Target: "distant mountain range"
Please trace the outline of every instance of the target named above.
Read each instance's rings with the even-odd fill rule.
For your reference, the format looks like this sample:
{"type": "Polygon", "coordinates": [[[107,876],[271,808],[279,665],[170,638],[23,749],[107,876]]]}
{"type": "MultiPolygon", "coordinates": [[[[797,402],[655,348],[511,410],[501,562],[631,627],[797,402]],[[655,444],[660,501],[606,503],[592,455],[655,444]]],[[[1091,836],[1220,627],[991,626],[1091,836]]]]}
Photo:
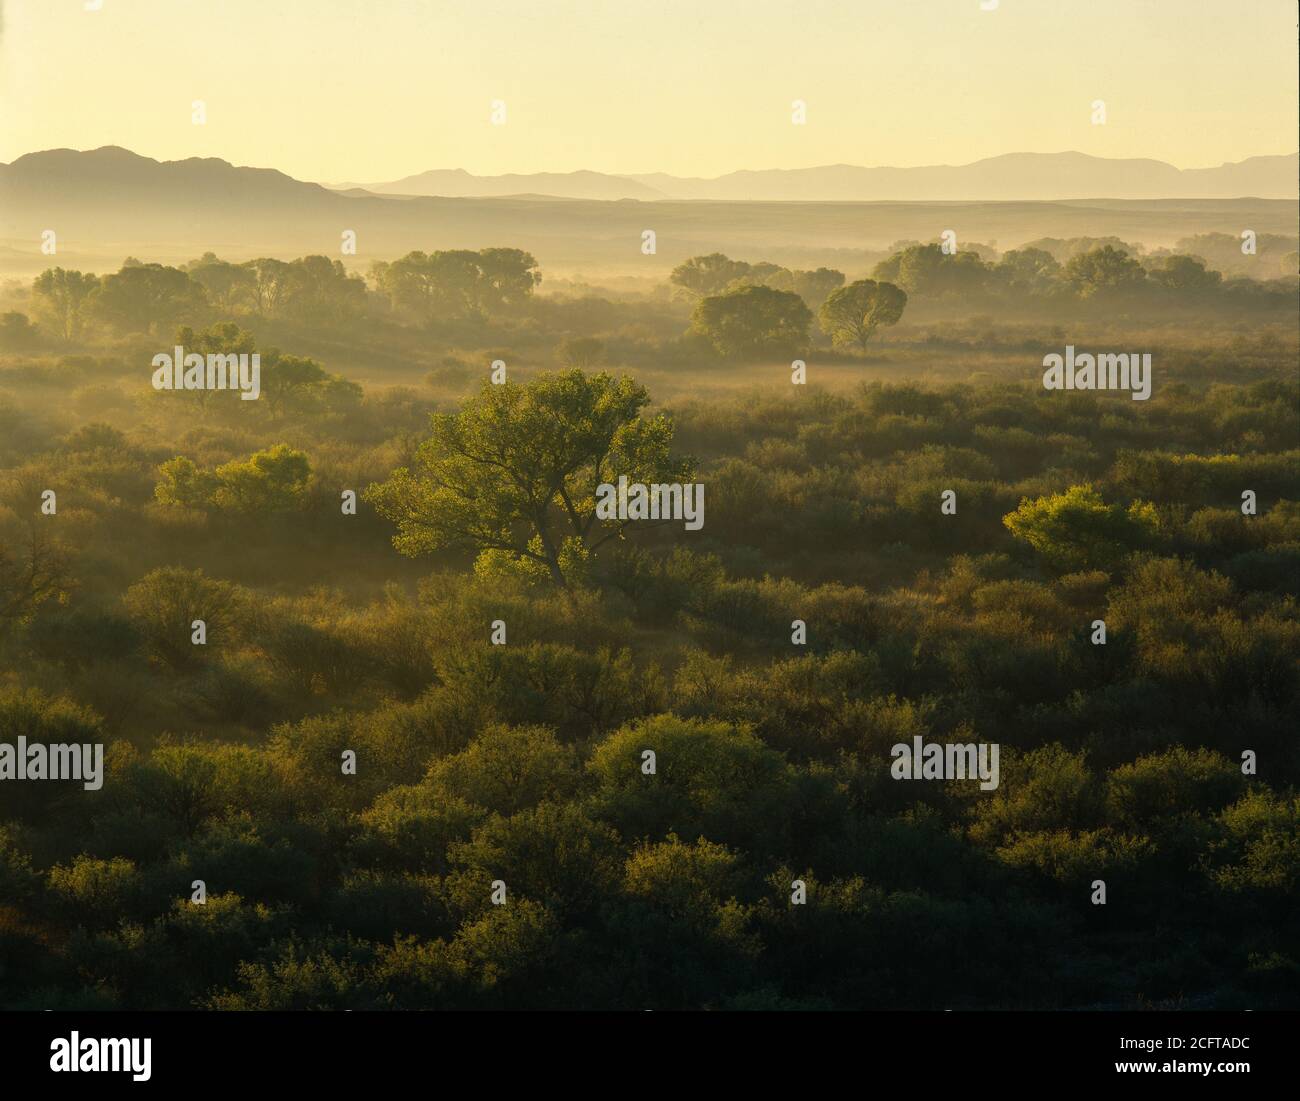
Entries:
{"type": "Polygon", "coordinates": [[[961,241],[1011,246],[1040,237],[1111,236],[1155,246],[1205,232],[1296,235],[1296,157],[1262,157],[1219,169],[1182,172],[1157,162],[1100,160],[1069,153],[1051,157],[1016,155],[958,168],[912,169],[835,168],[733,174],[718,180],[681,181],[665,176],[623,178],[583,172],[480,179],[461,172],[425,174],[424,183],[525,192],[509,196],[415,196],[355,188],[339,191],[268,169],[237,167],[213,157],[161,162],[116,146],[87,151],[51,150],[26,155],[0,168],[0,273],[25,273],[57,263],[99,271],[116,269],[126,255],[175,263],[211,250],[228,259],[325,253],[363,270],[372,260],[419,250],[508,246],[529,249],[547,270],[659,275],[689,256],[718,250],[748,260],[766,259],[792,266],[864,270],[871,257],[900,239],[934,240],[944,228],[956,227],[961,241]],[[1071,200],[1009,199],[1018,178],[1021,191],[1113,195],[1144,180],[1153,195],[1186,188],[1198,197],[1077,197],[1071,200]],[[853,181],[895,179],[884,191],[902,199],[875,201],[853,181]],[[57,234],[57,261],[41,253],[42,234],[49,228],[57,234]],[[351,229],[358,238],[356,256],[340,252],[341,234],[351,229]],[[686,201],[677,195],[638,202],[675,188],[713,201],[686,201]],[[656,230],[657,253],[641,252],[642,233],[656,230]],[[970,198],[937,201],[936,197],[965,187],[970,198]],[[1259,198],[1214,197],[1214,190],[1259,198]]]}
{"type": "Polygon", "coordinates": [[[529,195],[548,197],[614,201],[624,199],[657,200],[671,197],[658,188],[639,183],[634,179],[585,170],[566,173],[509,174],[494,176],[475,176],[462,169],[428,171],[388,183],[325,185],[334,189],[351,193],[365,192],[374,194],[455,197],[495,197],[529,195]]]}
{"type": "Polygon", "coordinates": [[[1213,168],[1181,169],[1153,159],[1108,159],[1072,152],[1054,154],[1012,153],[961,165],[906,168],[839,165],[789,170],[738,171],[710,179],[663,174],[611,175],[590,171],[476,176],[459,169],[430,171],[387,183],[326,185],[341,190],[393,195],[464,197],[524,195],[586,199],[781,201],[1051,200],[1091,198],[1151,199],[1166,198],[1297,198],[1300,154],[1255,157],[1213,168]]]}
{"type": "Polygon", "coordinates": [[[89,202],[97,199],[112,200],[128,196],[134,200],[166,199],[182,193],[197,204],[213,200],[228,201],[242,196],[273,197],[301,197],[305,188],[317,191],[323,199],[333,194],[319,185],[298,181],[274,169],[238,167],[218,158],[190,158],[179,161],[157,161],[114,145],[87,151],[57,149],[27,154],[6,165],[0,165],[0,197],[15,199],[40,196],[53,200],[66,198],[89,202]]]}

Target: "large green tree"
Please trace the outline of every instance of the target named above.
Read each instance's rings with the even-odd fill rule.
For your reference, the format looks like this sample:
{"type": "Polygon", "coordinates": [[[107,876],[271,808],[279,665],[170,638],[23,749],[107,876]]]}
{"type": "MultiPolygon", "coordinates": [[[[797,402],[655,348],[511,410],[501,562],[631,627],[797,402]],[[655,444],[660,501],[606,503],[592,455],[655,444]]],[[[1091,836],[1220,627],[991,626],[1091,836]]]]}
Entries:
{"type": "Polygon", "coordinates": [[[893,283],[912,295],[931,297],[945,294],[964,295],[978,294],[986,289],[992,268],[973,251],[946,252],[938,243],[908,246],[876,265],[873,274],[876,279],[893,283]]]}
{"type": "Polygon", "coordinates": [[[1222,273],[1207,268],[1206,262],[1199,257],[1175,254],[1164,257],[1148,270],[1147,277],[1153,282],[1174,291],[1191,291],[1212,290],[1222,283],[1222,273]]]}
{"type": "Polygon", "coordinates": [[[317,322],[334,322],[354,317],[364,310],[366,294],[365,282],[361,277],[348,272],[340,262],[318,254],[295,259],[288,267],[285,277],[284,312],[298,319],[317,322]]]}
{"type": "Polygon", "coordinates": [[[542,571],[561,587],[567,587],[572,573],[609,539],[619,537],[630,522],[596,517],[597,487],[626,475],[630,482],[689,481],[691,463],[671,457],[672,424],[664,415],[641,416],[650,399],[645,389],[628,379],[574,370],[540,375],[526,385],[489,383],[457,413],[432,416],[432,436],[420,445],[412,465],[395,470],[387,481],[370,486],[365,497],[398,526],[393,545],[411,557],[455,546],[478,551],[481,565],[509,562],[542,571]]]}
{"type": "Polygon", "coordinates": [[[691,258],[674,268],[668,280],[678,295],[693,300],[719,294],[736,281],[751,273],[751,265],[743,261],[733,260],[720,252],[691,258]]]}
{"type": "Polygon", "coordinates": [[[691,332],[702,338],[721,356],[738,357],[747,355],[792,354],[804,348],[808,342],[812,313],[799,295],[762,286],[742,284],[719,295],[703,298],[696,306],[692,316],[691,332]]]}
{"type": "MultiPolygon", "coordinates": [[[[227,356],[253,353],[257,350],[253,334],[240,328],[235,322],[227,321],[214,324],[196,332],[191,326],[183,326],[177,329],[174,340],[176,345],[183,347],[187,353],[195,353],[205,356],[212,354],[227,356]]],[[[222,392],[205,389],[187,392],[202,408],[206,408],[213,397],[222,392]]],[[[234,396],[229,390],[226,396],[234,396]]]]}
{"type": "Polygon", "coordinates": [[[870,279],[857,281],[831,293],[823,304],[819,313],[819,323],[838,346],[856,344],[863,349],[880,326],[892,326],[900,320],[907,302],[907,294],[897,286],[887,282],[878,283],[870,279]]]}
{"type": "Polygon", "coordinates": [[[812,271],[785,268],[769,262],[760,262],[752,265],[740,265],[748,269],[722,289],[726,290],[745,285],[759,285],[782,291],[798,294],[810,308],[817,309],[830,293],[844,285],[845,278],[842,272],[822,267],[812,271]]]}
{"type": "Polygon", "coordinates": [[[269,317],[280,316],[290,295],[291,265],[275,258],[259,258],[244,263],[241,267],[250,273],[251,283],[249,287],[253,311],[262,316],[269,317]]]}
{"type": "Polygon", "coordinates": [[[1011,292],[1018,294],[1039,294],[1049,290],[1061,272],[1061,265],[1050,252],[1040,248],[1024,247],[1018,250],[1010,250],[1003,255],[994,268],[995,274],[1011,292]]]}
{"type": "Polygon", "coordinates": [[[33,296],[38,317],[45,322],[65,341],[75,340],[81,333],[85,303],[100,282],[95,275],[56,267],[43,272],[33,283],[33,296]]]}
{"type": "Polygon", "coordinates": [[[1075,256],[1065,265],[1063,277],[1081,297],[1089,298],[1101,293],[1132,288],[1146,277],[1140,263],[1125,252],[1110,245],[1106,245],[1075,256]]]}
{"type": "Polygon", "coordinates": [[[814,270],[795,270],[791,272],[794,292],[800,295],[811,308],[817,309],[831,293],[845,286],[845,276],[841,271],[824,267],[820,267],[814,270]]]}
{"type": "Polygon", "coordinates": [[[219,259],[213,252],[207,252],[200,258],[187,264],[184,270],[196,281],[204,287],[213,306],[229,316],[239,309],[253,306],[255,298],[256,273],[247,265],[238,265],[219,259]]]}
{"type": "Polygon", "coordinates": [[[427,324],[450,319],[481,319],[517,308],[528,299],[541,279],[535,258],[527,252],[506,248],[489,248],[478,251],[450,250],[428,253],[414,251],[390,263],[378,262],[372,266],[371,275],[379,291],[387,296],[394,309],[427,324]]]}
{"type": "Polygon", "coordinates": [[[199,316],[207,308],[207,297],[204,288],[179,269],[154,263],[125,264],[119,272],[104,277],[90,300],[96,313],[111,325],[127,332],[164,332],[183,320],[199,316]]]}

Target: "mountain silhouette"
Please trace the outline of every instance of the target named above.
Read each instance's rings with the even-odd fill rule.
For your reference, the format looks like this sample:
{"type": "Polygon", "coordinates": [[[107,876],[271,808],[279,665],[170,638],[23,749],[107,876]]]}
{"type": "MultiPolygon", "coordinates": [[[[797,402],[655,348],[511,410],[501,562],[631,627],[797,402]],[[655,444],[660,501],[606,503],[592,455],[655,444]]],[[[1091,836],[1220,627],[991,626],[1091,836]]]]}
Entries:
{"type": "MultiPolygon", "coordinates": [[[[340,191],[265,168],[237,167],[214,157],[162,162],[113,146],[87,151],[59,149],[29,154],[0,167],[0,247],[0,269],[12,273],[51,266],[39,246],[45,230],[57,232],[59,262],[99,270],[113,269],[127,254],[174,264],[210,250],[233,260],[255,256],[340,255],[341,234],[354,230],[360,245],[353,267],[417,250],[510,246],[528,249],[553,270],[591,266],[640,275],[713,250],[747,258],[758,254],[796,266],[851,265],[901,239],[932,240],[943,227],[957,226],[963,241],[997,242],[1002,249],[1040,237],[1107,236],[1159,245],[1204,232],[1238,233],[1244,225],[1263,233],[1295,235],[1297,157],[1261,157],[1215,169],[1181,171],[1157,161],[1107,161],[1075,154],[1048,156],[1017,154],[958,168],[892,169],[831,168],[730,174],[713,181],[660,176],[627,179],[586,173],[498,176],[492,186],[520,190],[503,196],[412,196],[352,186],[340,191]],[[1213,191],[1259,197],[1108,197],[1127,189],[1213,191]],[[1104,198],[1014,199],[1004,194],[1015,178],[1027,192],[1043,193],[1050,186],[1104,198]],[[649,227],[658,233],[657,254],[641,253],[642,233],[649,227]],[[573,198],[552,194],[571,185],[588,193],[573,198]],[[955,189],[969,192],[962,201],[936,198],[955,189]],[[1283,174],[1291,179],[1289,196],[1279,182],[1283,174]],[[593,199],[592,190],[621,200],[593,199]],[[666,196],[647,202],[645,190],[666,196]],[[878,200],[883,193],[906,199],[878,200]]],[[[468,188],[469,173],[451,174],[468,188]]]]}
{"type": "Polygon", "coordinates": [[[361,188],[374,193],[431,196],[502,196],[528,193],[559,197],[599,199],[757,200],[778,201],[1038,200],[1093,198],[1296,198],[1300,154],[1255,157],[1213,168],[1183,170],[1154,159],[1109,159],[1073,152],[1051,154],[1011,153],[959,166],[944,165],[908,168],[837,165],[788,170],[741,170],[710,179],[675,176],[663,173],[618,176],[592,172],[517,174],[478,177],[462,170],[433,170],[388,183],[336,185],[341,189],[361,188]]]}

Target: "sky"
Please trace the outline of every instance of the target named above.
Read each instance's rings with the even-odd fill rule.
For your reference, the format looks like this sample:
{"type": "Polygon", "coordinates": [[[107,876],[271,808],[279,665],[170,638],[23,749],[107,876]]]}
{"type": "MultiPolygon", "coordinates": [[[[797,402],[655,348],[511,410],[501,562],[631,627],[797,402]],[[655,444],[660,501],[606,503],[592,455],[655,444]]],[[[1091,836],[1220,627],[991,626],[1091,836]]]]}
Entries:
{"type": "Polygon", "coordinates": [[[47,148],[119,145],[158,159],[212,156],[323,182],[382,182],[434,168],[461,168],[476,174],[576,170],[714,176],[738,169],[794,168],[837,163],[905,166],[964,163],[1007,152],[1075,150],[1104,157],[1153,157],[1186,169],[1296,150],[1300,125],[1295,0],[97,0],[16,0],[0,0],[0,162],[47,148]],[[791,123],[794,100],[806,103],[806,124],[791,123]],[[1105,101],[1106,124],[1094,126],[1092,103],[1105,101]],[[505,124],[492,123],[493,100],[505,104],[505,124]],[[192,122],[194,100],[204,101],[205,123],[192,122]]]}

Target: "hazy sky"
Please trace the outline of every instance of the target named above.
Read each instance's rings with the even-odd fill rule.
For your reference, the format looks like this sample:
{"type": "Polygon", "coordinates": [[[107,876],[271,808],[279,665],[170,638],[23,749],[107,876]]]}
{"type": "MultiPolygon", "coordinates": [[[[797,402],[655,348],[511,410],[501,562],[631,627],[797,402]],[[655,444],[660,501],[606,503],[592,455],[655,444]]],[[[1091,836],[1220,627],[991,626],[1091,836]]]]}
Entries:
{"type": "Polygon", "coordinates": [[[316,180],[377,182],[433,168],[463,168],[476,173],[594,170],[712,176],[740,168],[961,163],[1004,152],[1077,150],[1103,156],[1151,156],[1184,167],[1204,167],[1253,155],[1295,152],[1299,122],[1295,0],[999,0],[996,11],[982,12],[979,0],[100,0],[101,11],[84,11],[85,0],[0,0],[0,162],[41,148],[121,145],[161,160],[210,155],[316,180]],[[791,125],[791,100],[807,101],[807,124],[791,125]],[[1106,101],[1107,125],[1090,123],[1094,99],[1106,101]],[[192,100],[206,101],[207,124],[191,123],[192,100]],[[490,122],[492,100],[506,102],[506,125],[490,122]]]}

